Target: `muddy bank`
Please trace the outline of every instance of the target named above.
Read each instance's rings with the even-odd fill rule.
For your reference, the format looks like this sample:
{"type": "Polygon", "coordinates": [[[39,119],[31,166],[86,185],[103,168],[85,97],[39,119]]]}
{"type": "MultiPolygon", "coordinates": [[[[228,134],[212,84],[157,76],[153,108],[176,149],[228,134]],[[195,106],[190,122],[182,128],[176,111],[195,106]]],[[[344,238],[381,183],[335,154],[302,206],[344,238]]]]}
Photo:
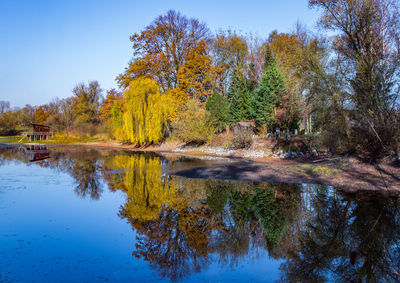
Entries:
{"type": "Polygon", "coordinates": [[[337,188],[349,191],[361,190],[400,191],[400,166],[388,162],[375,165],[367,164],[353,158],[335,158],[324,156],[315,156],[311,158],[296,158],[292,159],[265,157],[261,157],[251,154],[252,150],[236,150],[234,154],[216,150],[211,151],[191,150],[179,150],[184,144],[170,142],[159,145],[150,146],[145,148],[139,148],[114,142],[105,143],[86,143],[71,145],[108,149],[119,149],[137,152],[155,152],[169,159],[178,156],[185,156],[189,158],[211,159],[228,158],[229,162],[210,167],[201,167],[173,172],[168,172],[169,174],[193,178],[252,181],[263,182],[302,183],[324,184],[333,186],[337,188]]]}
{"type": "Polygon", "coordinates": [[[211,167],[201,167],[175,172],[172,174],[189,178],[196,178],[230,180],[236,180],[266,182],[293,183],[306,183],[332,185],[336,188],[348,191],[368,190],[381,191],[400,192],[400,169],[389,164],[382,164],[375,166],[349,159],[338,162],[323,162],[318,164],[307,162],[265,162],[241,161],[230,164],[211,167]]]}

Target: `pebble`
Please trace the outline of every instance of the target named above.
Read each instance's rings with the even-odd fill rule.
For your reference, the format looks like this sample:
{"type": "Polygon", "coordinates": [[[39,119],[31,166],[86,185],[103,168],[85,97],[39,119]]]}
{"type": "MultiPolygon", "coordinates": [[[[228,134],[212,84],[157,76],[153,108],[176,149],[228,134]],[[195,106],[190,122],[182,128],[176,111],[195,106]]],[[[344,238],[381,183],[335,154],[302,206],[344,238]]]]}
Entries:
{"type": "Polygon", "coordinates": [[[189,147],[179,148],[175,150],[178,152],[189,152],[193,151],[202,152],[206,154],[221,156],[227,157],[232,156],[238,156],[248,158],[262,158],[269,157],[285,159],[289,158],[293,158],[304,157],[309,158],[312,156],[319,156],[319,154],[314,148],[311,153],[309,152],[293,152],[295,151],[284,152],[281,149],[275,152],[266,152],[262,150],[234,150],[226,148],[220,147],[214,147],[203,146],[199,147],[189,147]]]}

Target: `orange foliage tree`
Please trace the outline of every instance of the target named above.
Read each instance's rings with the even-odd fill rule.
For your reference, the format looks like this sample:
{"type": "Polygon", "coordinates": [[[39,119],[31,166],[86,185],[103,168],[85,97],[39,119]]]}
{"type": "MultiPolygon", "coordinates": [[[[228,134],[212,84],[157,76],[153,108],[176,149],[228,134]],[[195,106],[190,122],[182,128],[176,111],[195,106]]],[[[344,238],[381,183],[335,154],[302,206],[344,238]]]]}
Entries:
{"type": "Polygon", "coordinates": [[[114,89],[110,89],[112,90],[107,91],[106,99],[103,102],[99,111],[99,117],[101,121],[105,121],[109,120],[112,116],[112,110],[114,106],[114,103],[119,102],[123,97],[123,95],[119,92],[114,89]]]}
{"type": "Polygon", "coordinates": [[[34,113],[34,117],[35,123],[42,124],[44,124],[49,117],[50,116],[50,112],[47,105],[43,105],[35,109],[34,113]]]}
{"type": "Polygon", "coordinates": [[[207,43],[202,39],[186,56],[184,65],[179,70],[177,75],[178,81],[178,93],[183,93],[184,99],[189,98],[197,99],[202,102],[205,102],[209,96],[216,90],[216,80],[219,76],[221,69],[220,67],[216,67],[212,65],[211,58],[207,51],[208,47],[207,43]]]}
{"type": "Polygon", "coordinates": [[[198,47],[198,43],[203,40],[208,41],[208,37],[209,31],[205,24],[200,22],[196,19],[183,16],[179,13],[171,10],[165,15],[159,16],[139,34],[132,35],[130,39],[133,43],[134,57],[125,72],[118,76],[117,80],[122,87],[126,88],[133,79],[141,77],[149,77],[156,80],[162,91],[165,93],[169,90],[177,87],[178,83],[178,73],[180,69],[185,63],[185,59],[192,49],[198,47]]]}

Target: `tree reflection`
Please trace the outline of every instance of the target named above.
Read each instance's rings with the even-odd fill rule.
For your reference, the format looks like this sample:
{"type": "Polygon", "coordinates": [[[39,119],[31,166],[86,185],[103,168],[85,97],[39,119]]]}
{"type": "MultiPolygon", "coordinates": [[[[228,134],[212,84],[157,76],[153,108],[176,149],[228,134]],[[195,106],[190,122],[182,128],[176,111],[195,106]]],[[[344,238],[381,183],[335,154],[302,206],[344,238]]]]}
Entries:
{"type": "Polygon", "coordinates": [[[10,148],[4,148],[0,149],[0,166],[4,163],[13,160],[17,160],[24,163],[29,166],[34,164],[44,168],[50,168],[67,173],[74,179],[76,186],[74,190],[76,194],[84,198],[88,196],[92,199],[99,199],[102,193],[101,184],[102,161],[101,160],[102,156],[99,151],[91,149],[86,149],[58,148],[56,150],[48,152],[51,158],[33,163],[30,162],[31,154],[27,153],[22,147],[14,147],[10,148]]]}
{"type": "Polygon", "coordinates": [[[121,217],[126,218],[139,234],[133,255],[147,261],[164,277],[174,280],[178,280],[193,272],[198,272],[210,262],[210,254],[218,255],[220,263],[234,265],[243,257],[253,256],[259,249],[267,249],[270,257],[287,260],[281,265],[282,281],[377,281],[382,278],[390,281],[398,279],[396,273],[399,268],[399,253],[398,246],[399,232],[397,199],[389,198],[379,194],[345,194],[324,186],[309,186],[305,191],[298,185],[239,182],[190,180],[164,176],[162,162],[156,158],[130,156],[118,165],[126,169],[121,187],[127,194],[128,200],[120,212],[121,217]]]}
{"type": "Polygon", "coordinates": [[[220,261],[233,265],[241,257],[248,255],[249,250],[254,251],[255,248],[260,247],[267,248],[272,256],[279,258],[281,255],[274,255],[272,251],[278,246],[283,236],[286,232],[288,224],[292,222],[298,206],[298,201],[300,197],[299,185],[265,184],[242,182],[209,181],[207,188],[207,201],[212,208],[217,201],[218,195],[223,195],[226,200],[226,204],[224,209],[221,214],[225,225],[224,229],[219,232],[215,241],[215,250],[221,257],[220,261]]]}
{"type": "Polygon", "coordinates": [[[158,157],[139,155],[130,156],[122,155],[115,158],[115,166],[124,169],[124,180],[120,184],[121,189],[127,194],[127,201],[120,211],[120,216],[126,218],[140,235],[137,239],[137,243],[133,255],[149,262],[163,277],[167,277],[173,280],[177,280],[190,273],[199,271],[207,262],[207,257],[210,251],[209,243],[211,236],[211,232],[219,227],[219,220],[211,212],[207,205],[201,201],[202,187],[162,175],[162,164],[158,157]]]}
{"type": "MultiPolygon", "coordinates": [[[[120,216],[126,219],[139,234],[133,255],[146,261],[163,276],[175,281],[194,272],[198,272],[209,263],[211,254],[219,254],[221,262],[235,264],[238,258],[247,255],[254,246],[272,248],[279,243],[291,218],[291,211],[297,209],[296,201],[300,194],[297,185],[260,184],[240,182],[190,180],[162,175],[165,165],[158,157],[145,155],[122,155],[114,157],[114,162],[106,165],[115,171],[123,168],[122,178],[114,178],[117,182],[110,185],[113,189],[119,188],[126,193],[128,199],[120,211],[120,216]]],[[[112,183],[113,178],[107,177],[112,183]]]]}
{"type": "Polygon", "coordinates": [[[282,281],[354,281],[378,282],[382,281],[397,282],[400,278],[397,273],[399,269],[399,238],[400,234],[398,203],[397,198],[390,198],[379,193],[359,193],[355,195],[344,194],[323,188],[317,188],[313,193],[312,207],[307,208],[312,210],[312,215],[308,220],[307,226],[300,233],[299,240],[295,250],[290,253],[287,261],[281,268],[283,272],[282,281]]]}
{"type": "Polygon", "coordinates": [[[101,176],[100,174],[102,169],[100,152],[92,149],[82,149],[78,150],[68,149],[61,150],[59,149],[51,153],[51,158],[45,164],[39,164],[43,167],[48,167],[60,170],[60,171],[69,173],[74,178],[76,185],[75,190],[74,188],[75,193],[83,198],[89,197],[96,200],[100,198],[102,192],[101,185],[101,176]]]}
{"type": "Polygon", "coordinates": [[[90,159],[83,159],[79,160],[75,160],[72,171],[71,170],[71,175],[75,178],[77,185],[75,189],[76,194],[82,197],[90,196],[91,199],[99,199],[101,194],[101,189],[100,185],[97,161],[90,159]]]}

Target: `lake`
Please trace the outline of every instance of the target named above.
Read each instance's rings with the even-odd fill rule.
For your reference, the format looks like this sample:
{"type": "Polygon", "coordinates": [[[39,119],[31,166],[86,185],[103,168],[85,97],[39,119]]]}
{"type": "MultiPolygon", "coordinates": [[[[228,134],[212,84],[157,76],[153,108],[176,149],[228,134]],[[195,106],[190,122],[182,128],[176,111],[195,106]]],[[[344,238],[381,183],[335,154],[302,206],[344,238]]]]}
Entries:
{"type": "Polygon", "coordinates": [[[326,282],[339,281],[398,282],[400,278],[400,219],[398,195],[374,192],[347,193],[328,186],[305,184],[291,184],[192,179],[174,176],[173,172],[194,167],[207,166],[235,161],[226,159],[202,160],[173,155],[166,157],[154,154],[142,154],[124,151],[68,147],[4,147],[0,148],[0,282],[181,282],[326,282]]]}

